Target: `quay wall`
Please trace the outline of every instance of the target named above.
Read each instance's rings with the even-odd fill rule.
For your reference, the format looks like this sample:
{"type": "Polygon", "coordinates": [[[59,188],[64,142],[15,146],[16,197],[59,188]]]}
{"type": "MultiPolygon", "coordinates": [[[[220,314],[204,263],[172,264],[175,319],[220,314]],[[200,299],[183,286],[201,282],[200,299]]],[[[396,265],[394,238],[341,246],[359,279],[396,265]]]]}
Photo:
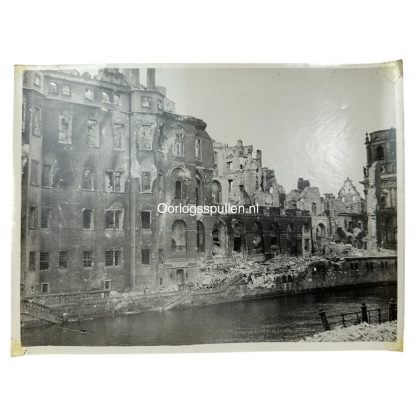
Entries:
{"type": "Polygon", "coordinates": [[[397,259],[394,255],[384,257],[358,257],[345,258],[338,262],[331,262],[325,259],[310,266],[305,270],[295,273],[288,272],[284,278],[276,277],[275,286],[270,288],[249,286],[243,280],[243,276],[234,280],[233,284],[227,285],[223,288],[203,289],[187,292],[164,292],[148,294],[127,294],[110,296],[109,292],[98,293],[93,296],[89,293],[68,294],[69,302],[63,303],[66,295],[46,296],[35,296],[32,300],[50,307],[57,315],[62,316],[69,320],[81,320],[87,318],[129,313],[138,313],[154,311],[164,311],[170,304],[175,308],[182,308],[255,299],[299,295],[305,293],[372,285],[393,284],[397,283],[397,259]]]}

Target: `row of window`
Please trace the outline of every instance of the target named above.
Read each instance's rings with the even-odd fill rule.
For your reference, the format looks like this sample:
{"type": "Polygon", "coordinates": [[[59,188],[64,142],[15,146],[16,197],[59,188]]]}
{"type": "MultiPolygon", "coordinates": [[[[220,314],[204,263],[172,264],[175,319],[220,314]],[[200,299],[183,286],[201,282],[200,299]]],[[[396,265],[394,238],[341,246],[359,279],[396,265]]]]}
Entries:
{"type": "MultiPolygon", "coordinates": [[[[125,191],[126,174],[121,170],[105,171],[104,182],[104,190],[107,192],[116,192],[121,193],[125,191]]],[[[95,172],[91,169],[84,169],[82,174],[81,187],[84,190],[95,191],[95,172]]],[[[44,163],[42,167],[41,186],[46,187],[53,187],[53,169],[50,164],[44,163]]],[[[30,183],[35,186],[39,186],[39,162],[32,159],[31,164],[30,183]]],[[[150,187],[150,180],[149,185],[150,187]]]]}
{"type": "MultiPolygon", "coordinates": [[[[39,270],[43,271],[51,269],[51,257],[49,252],[39,252],[31,251],[29,254],[29,271],[33,272],[38,270],[37,266],[39,263],[39,270]]],[[[123,265],[123,250],[105,250],[104,254],[105,264],[106,267],[115,267],[123,265]]],[[[87,251],[82,251],[80,260],[83,268],[92,268],[94,264],[93,250],[85,250],[87,251]]],[[[69,251],[58,251],[58,269],[63,270],[68,270],[70,258],[69,251]]],[[[141,263],[148,266],[151,262],[151,250],[147,249],[143,249],[141,252],[141,263]]],[[[159,263],[164,263],[164,253],[163,249],[158,249],[158,259],[159,263]]]]}
{"type": "MultiPolygon", "coordinates": [[[[105,230],[123,230],[124,226],[124,210],[105,210],[105,230]]],[[[82,209],[82,219],[83,229],[90,230],[94,230],[94,210],[90,209],[82,209]]],[[[51,229],[52,212],[52,208],[41,208],[41,212],[40,229],[51,229]]],[[[29,214],[29,228],[34,229],[39,229],[38,218],[38,206],[31,206],[29,214]]],[[[140,211],[141,227],[143,229],[150,229],[151,225],[151,211],[140,211]]]]}
{"type": "MultiPolygon", "coordinates": [[[[39,270],[50,270],[50,252],[42,252],[38,253],[33,251],[29,253],[29,271],[36,271],[38,262],[37,258],[39,253],[39,270]]],[[[105,266],[108,267],[122,266],[123,260],[122,250],[106,250],[104,254],[105,258],[105,266]]],[[[68,251],[58,251],[58,268],[61,270],[68,270],[70,257],[68,251]]],[[[93,268],[93,251],[88,250],[81,253],[81,263],[83,268],[93,268]]]]}
{"type": "MultiPolygon", "coordinates": [[[[139,150],[152,150],[155,126],[153,125],[143,125],[135,132],[137,145],[139,150]]],[[[72,116],[68,115],[60,115],[58,118],[58,142],[64,144],[72,144],[72,116]]],[[[86,142],[88,146],[95,147],[100,147],[100,141],[99,124],[98,120],[90,118],[87,122],[86,142]]],[[[126,132],[126,125],[119,123],[113,123],[113,149],[123,150],[125,148],[126,132]]],[[[181,126],[180,128],[175,129],[174,136],[173,155],[183,157],[184,155],[184,130],[181,126]]],[[[42,126],[41,111],[39,107],[35,107],[31,109],[32,119],[32,135],[37,136],[41,136],[42,126]]],[[[198,161],[202,161],[202,154],[201,139],[197,138],[195,141],[195,156],[198,161]]],[[[24,132],[25,124],[26,104],[23,102],[23,114],[22,127],[24,132]]]]}

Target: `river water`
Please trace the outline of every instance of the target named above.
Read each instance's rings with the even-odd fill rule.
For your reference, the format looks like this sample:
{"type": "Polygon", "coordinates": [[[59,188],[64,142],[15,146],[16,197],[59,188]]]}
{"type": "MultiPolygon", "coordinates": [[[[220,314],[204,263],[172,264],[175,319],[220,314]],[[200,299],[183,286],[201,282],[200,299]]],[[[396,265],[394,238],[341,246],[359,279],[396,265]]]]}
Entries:
{"type": "Polygon", "coordinates": [[[324,330],[318,312],[320,306],[330,315],[338,313],[359,311],[361,303],[365,302],[369,309],[378,308],[386,308],[391,297],[396,299],[397,286],[378,286],[295,296],[258,300],[252,300],[194,308],[109,317],[87,320],[82,323],[68,323],[64,327],[56,325],[28,328],[22,330],[22,342],[23,346],[47,345],[86,346],[140,346],[163,345],[180,345],[222,343],[280,341],[296,341],[324,330]]]}

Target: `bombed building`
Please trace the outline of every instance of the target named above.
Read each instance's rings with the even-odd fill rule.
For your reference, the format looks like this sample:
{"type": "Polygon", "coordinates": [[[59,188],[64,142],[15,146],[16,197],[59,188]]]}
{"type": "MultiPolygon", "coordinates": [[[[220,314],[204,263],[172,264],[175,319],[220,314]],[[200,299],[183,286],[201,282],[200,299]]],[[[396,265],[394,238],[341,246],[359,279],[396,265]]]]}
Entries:
{"type": "Polygon", "coordinates": [[[318,187],[311,186],[309,181],[299,177],[297,189],[290,190],[286,197],[285,206],[287,210],[294,209],[298,209],[310,212],[312,229],[312,240],[316,252],[322,252],[326,244],[330,242],[336,242],[349,243],[360,248],[363,246],[363,239],[366,234],[366,226],[365,201],[360,195],[350,178],[347,178],[338,193],[336,198],[331,192],[321,195],[318,187]]]}
{"type": "Polygon", "coordinates": [[[372,132],[370,135],[366,134],[365,143],[367,155],[367,165],[363,168],[364,180],[361,182],[364,186],[364,190],[366,201],[366,207],[368,222],[368,238],[369,248],[380,247],[388,249],[397,249],[397,181],[396,148],[396,129],[392,128],[391,129],[372,132]]]}
{"type": "Polygon", "coordinates": [[[173,291],[198,278],[198,268],[242,259],[262,261],[280,252],[299,256],[312,254],[323,242],[327,235],[326,229],[316,234],[317,225],[311,221],[311,212],[321,215],[325,209],[305,203],[285,208],[285,191],[276,179],[274,171],[262,166],[261,152],[239,141],[233,146],[216,143],[208,134],[205,122],[195,117],[176,115],[174,103],[166,97],[166,89],[156,85],[155,69],[146,69],[147,85],[140,83],[140,69],[103,69],[95,76],[77,71],[33,70],[24,72],[22,116],[22,171],[21,286],[24,297],[39,294],[80,292],[92,290],[137,291],[173,291]],[[160,213],[157,206],[162,203],[172,206],[222,206],[228,203],[246,207],[256,205],[257,211],[223,215],[160,213]]]}

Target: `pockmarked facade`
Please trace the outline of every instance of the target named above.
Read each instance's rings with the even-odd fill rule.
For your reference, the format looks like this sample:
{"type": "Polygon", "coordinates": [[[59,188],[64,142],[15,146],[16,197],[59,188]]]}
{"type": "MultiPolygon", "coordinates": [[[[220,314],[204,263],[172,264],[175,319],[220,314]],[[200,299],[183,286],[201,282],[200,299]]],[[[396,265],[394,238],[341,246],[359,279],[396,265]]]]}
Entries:
{"type": "MultiPolygon", "coordinates": [[[[274,171],[262,166],[261,152],[239,140],[235,146],[218,143],[209,136],[203,119],[175,114],[175,104],[167,98],[165,88],[156,85],[155,69],[146,69],[147,85],[140,83],[140,69],[101,69],[96,76],[76,71],[33,70],[24,72],[22,118],[21,292],[23,296],[100,290],[151,292],[175,290],[198,278],[198,268],[231,261],[247,260],[262,261],[278,253],[301,256],[324,252],[327,241],[344,241],[359,245],[366,230],[366,216],[370,211],[348,178],[336,199],[331,193],[320,196],[319,189],[310,186],[309,181],[300,178],[297,189],[287,195],[276,179],[274,171]],[[259,212],[230,215],[192,215],[180,213],[159,213],[157,207],[162,203],[169,205],[221,205],[230,203],[247,207],[258,203],[259,212]]],[[[388,210],[375,216],[386,222],[388,210]]]]}
{"type": "Polygon", "coordinates": [[[390,249],[397,249],[397,172],[396,149],[396,129],[391,128],[387,130],[376,131],[366,135],[365,141],[367,160],[367,165],[363,168],[364,178],[362,182],[366,199],[366,206],[368,221],[368,243],[370,247],[380,247],[390,249]]]}

